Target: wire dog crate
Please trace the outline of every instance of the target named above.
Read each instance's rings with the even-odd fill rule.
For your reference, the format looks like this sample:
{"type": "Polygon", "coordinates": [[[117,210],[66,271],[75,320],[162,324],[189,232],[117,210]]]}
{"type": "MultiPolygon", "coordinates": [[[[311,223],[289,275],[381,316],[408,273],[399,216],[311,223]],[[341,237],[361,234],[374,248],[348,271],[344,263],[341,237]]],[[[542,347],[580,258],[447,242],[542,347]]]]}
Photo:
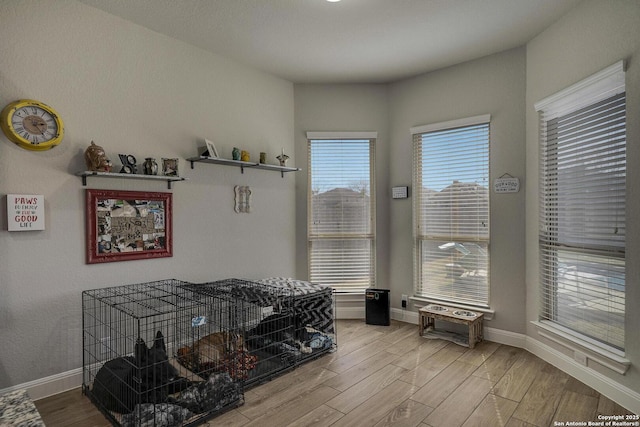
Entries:
{"type": "Polygon", "coordinates": [[[161,281],[84,291],[82,295],[83,313],[83,391],[114,425],[121,426],[182,426],[195,425],[224,411],[242,404],[244,400],[242,381],[232,375],[239,370],[237,359],[232,357],[223,358],[226,350],[215,346],[198,348],[208,366],[196,375],[179,362],[179,349],[193,347],[199,337],[212,335],[232,337],[237,333],[237,314],[225,298],[212,298],[206,301],[187,288],[188,283],[175,280],[161,281]]]}
{"type": "MultiPolygon", "coordinates": [[[[272,278],[254,281],[238,279],[227,279],[209,283],[188,285],[188,289],[201,296],[204,302],[211,297],[228,299],[230,304],[235,304],[238,324],[237,330],[244,330],[242,345],[247,349],[239,363],[245,386],[257,385],[285,372],[305,362],[336,349],[337,345],[334,318],[334,306],[333,289],[293,279],[272,278]]],[[[199,368],[187,365],[198,373],[199,368]]]]}
{"type": "MultiPolygon", "coordinates": [[[[256,365],[257,357],[251,354],[246,347],[244,339],[246,332],[247,322],[251,315],[252,308],[225,286],[206,286],[186,284],[184,288],[192,292],[196,300],[205,307],[205,318],[217,325],[222,325],[219,331],[211,331],[206,328],[192,327],[181,336],[187,337],[186,344],[177,350],[178,360],[182,365],[202,378],[206,378],[214,373],[223,371],[228,373],[234,380],[246,383],[251,371],[256,365]]],[[[195,320],[203,323],[203,318],[195,320]]]]}
{"type": "Polygon", "coordinates": [[[243,380],[245,386],[257,385],[295,366],[299,350],[295,349],[293,314],[290,302],[291,295],[289,291],[250,281],[232,278],[213,282],[188,286],[195,294],[199,294],[202,300],[207,305],[210,298],[222,299],[235,306],[236,320],[243,333],[240,344],[244,350],[239,361],[240,375],[236,376],[243,380]]]}
{"type": "Polygon", "coordinates": [[[332,288],[311,283],[311,282],[282,277],[266,278],[256,281],[273,288],[286,290],[291,296],[287,301],[290,306],[289,310],[293,312],[293,317],[295,334],[304,345],[303,349],[297,357],[297,364],[303,363],[316,358],[328,352],[334,352],[337,348],[337,338],[335,322],[335,300],[332,288]]]}

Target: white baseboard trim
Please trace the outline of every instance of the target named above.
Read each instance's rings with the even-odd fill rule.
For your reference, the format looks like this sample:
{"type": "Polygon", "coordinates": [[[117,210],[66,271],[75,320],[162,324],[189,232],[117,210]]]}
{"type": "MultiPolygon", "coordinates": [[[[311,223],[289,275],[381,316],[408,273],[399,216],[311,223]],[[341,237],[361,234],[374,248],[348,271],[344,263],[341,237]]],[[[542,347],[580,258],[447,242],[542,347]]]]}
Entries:
{"type": "Polygon", "coordinates": [[[0,390],[0,395],[20,389],[26,389],[31,400],[38,400],[82,386],[82,382],[83,368],[78,368],[72,370],[36,380],[21,384],[15,386],[0,390]]]}
{"type": "Polygon", "coordinates": [[[484,338],[489,341],[495,342],[501,344],[508,345],[519,348],[525,348],[527,336],[526,335],[509,331],[494,328],[484,327],[484,338]]]}
{"type": "Polygon", "coordinates": [[[365,319],[365,307],[336,307],[336,319],[365,319]]]}
{"type": "Polygon", "coordinates": [[[413,324],[418,325],[419,319],[418,313],[412,310],[392,308],[390,313],[391,319],[413,324]]]}

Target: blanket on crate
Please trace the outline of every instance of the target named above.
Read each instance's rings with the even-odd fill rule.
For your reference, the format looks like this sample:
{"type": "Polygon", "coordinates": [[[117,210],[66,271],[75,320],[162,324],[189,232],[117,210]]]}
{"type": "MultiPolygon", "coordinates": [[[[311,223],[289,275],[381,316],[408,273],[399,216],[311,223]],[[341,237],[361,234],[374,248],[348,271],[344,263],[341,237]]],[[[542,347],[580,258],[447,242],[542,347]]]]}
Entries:
{"type": "Polygon", "coordinates": [[[159,427],[172,427],[179,426],[192,417],[201,414],[209,414],[217,412],[225,408],[229,408],[233,405],[240,405],[244,401],[242,389],[239,383],[232,380],[228,373],[217,373],[211,375],[208,380],[196,384],[180,392],[176,397],[170,395],[166,403],[145,403],[136,405],[132,413],[122,415],[122,427],[144,427],[148,426],[159,427]]]}
{"type": "Polygon", "coordinates": [[[315,284],[306,281],[289,278],[279,277],[273,277],[264,279],[256,280],[255,282],[276,288],[288,290],[292,296],[292,301],[294,312],[300,323],[298,327],[302,326],[304,327],[309,326],[320,332],[327,334],[335,334],[333,304],[333,289],[329,287],[315,284]]]}

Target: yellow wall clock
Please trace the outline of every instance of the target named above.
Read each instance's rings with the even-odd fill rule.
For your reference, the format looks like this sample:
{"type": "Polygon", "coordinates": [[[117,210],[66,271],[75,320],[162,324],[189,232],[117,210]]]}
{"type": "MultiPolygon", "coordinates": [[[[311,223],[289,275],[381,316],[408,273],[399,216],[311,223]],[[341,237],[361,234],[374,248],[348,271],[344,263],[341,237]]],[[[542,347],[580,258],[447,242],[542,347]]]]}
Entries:
{"type": "Polygon", "coordinates": [[[38,101],[28,99],[24,99],[10,103],[4,108],[0,114],[0,126],[8,139],[25,149],[31,150],[42,151],[50,149],[59,144],[63,138],[64,132],[63,122],[55,110],[47,105],[38,101]]]}

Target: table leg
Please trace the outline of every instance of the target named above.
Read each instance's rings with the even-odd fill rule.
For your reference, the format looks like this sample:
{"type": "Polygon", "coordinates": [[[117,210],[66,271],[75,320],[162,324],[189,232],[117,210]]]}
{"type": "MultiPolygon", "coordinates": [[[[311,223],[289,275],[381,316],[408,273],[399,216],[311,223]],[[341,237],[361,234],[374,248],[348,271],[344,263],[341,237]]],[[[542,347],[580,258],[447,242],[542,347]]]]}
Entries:
{"type": "Polygon", "coordinates": [[[470,322],[469,324],[468,322],[468,334],[469,334],[468,338],[469,348],[472,349],[475,347],[475,324],[474,322],[470,322]]]}

